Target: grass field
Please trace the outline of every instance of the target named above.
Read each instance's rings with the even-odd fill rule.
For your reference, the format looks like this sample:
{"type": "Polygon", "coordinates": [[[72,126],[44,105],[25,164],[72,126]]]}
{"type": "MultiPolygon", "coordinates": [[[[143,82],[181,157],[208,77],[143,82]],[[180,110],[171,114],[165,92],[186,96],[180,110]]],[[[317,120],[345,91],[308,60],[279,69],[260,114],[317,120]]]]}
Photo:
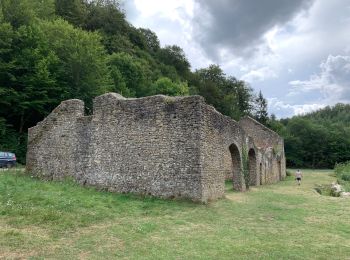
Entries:
{"type": "Polygon", "coordinates": [[[302,186],[296,186],[292,177],[277,184],[254,188],[244,194],[230,191],[231,184],[227,182],[227,191],[226,198],[207,205],[197,204],[186,201],[168,201],[148,197],[144,198],[130,195],[113,194],[80,187],[71,182],[44,182],[10,171],[0,173],[0,259],[19,259],[23,258],[38,259],[209,259],[350,259],[350,199],[321,196],[313,190],[315,184],[324,184],[332,182],[335,178],[329,175],[330,171],[305,171],[302,186]]]}

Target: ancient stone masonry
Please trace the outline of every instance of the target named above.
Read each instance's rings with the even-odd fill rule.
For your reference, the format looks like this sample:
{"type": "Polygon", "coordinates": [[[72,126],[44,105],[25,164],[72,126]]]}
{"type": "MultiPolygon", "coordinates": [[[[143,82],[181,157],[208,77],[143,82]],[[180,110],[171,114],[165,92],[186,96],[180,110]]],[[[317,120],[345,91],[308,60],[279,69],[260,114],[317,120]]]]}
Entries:
{"type": "Polygon", "coordinates": [[[35,126],[29,129],[27,159],[27,171],[36,176],[46,179],[60,179],[70,176],[83,185],[88,185],[115,192],[128,192],[151,195],[166,198],[188,198],[195,201],[207,202],[224,196],[225,180],[232,179],[234,190],[245,191],[247,178],[243,176],[243,156],[248,157],[249,186],[278,182],[286,176],[283,138],[248,116],[237,122],[221,114],[205,103],[201,96],[171,97],[160,95],[141,98],[125,98],[115,93],[107,93],[94,99],[92,116],[84,116],[84,103],[80,100],[75,99],[64,101],[46,118],[35,126]]]}

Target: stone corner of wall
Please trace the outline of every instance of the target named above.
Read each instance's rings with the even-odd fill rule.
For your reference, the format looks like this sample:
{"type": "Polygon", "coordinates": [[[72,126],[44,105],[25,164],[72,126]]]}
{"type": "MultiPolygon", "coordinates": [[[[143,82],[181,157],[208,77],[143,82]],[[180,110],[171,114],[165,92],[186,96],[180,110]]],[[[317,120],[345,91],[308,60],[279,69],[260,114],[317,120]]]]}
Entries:
{"type": "Polygon", "coordinates": [[[68,100],[62,101],[51,113],[47,118],[49,118],[55,116],[65,115],[71,117],[76,117],[84,115],[84,103],[82,100],[78,99],[70,99],[68,100]]]}
{"type": "Polygon", "coordinates": [[[84,116],[84,101],[77,99],[70,99],[61,102],[50,114],[36,125],[32,127],[28,128],[28,144],[38,137],[44,131],[45,131],[55,124],[61,118],[78,118],[84,116]]]}

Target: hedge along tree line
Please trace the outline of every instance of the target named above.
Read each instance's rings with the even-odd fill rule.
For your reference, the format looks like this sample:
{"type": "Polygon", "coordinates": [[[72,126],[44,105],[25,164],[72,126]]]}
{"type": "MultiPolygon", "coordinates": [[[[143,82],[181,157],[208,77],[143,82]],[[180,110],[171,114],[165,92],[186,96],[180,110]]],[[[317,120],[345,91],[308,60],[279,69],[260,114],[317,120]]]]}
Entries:
{"type": "Polygon", "coordinates": [[[177,45],[161,47],[157,35],[149,29],[134,27],[127,22],[118,1],[108,0],[1,0],[0,6],[0,150],[15,151],[19,162],[24,163],[25,159],[27,130],[50,113],[61,101],[72,98],[82,99],[85,103],[90,114],[92,98],[109,91],[118,92],[127,97],[139,97],[156,94],[177,95],[199,94],[205,97],[206,101],[224,114],[236,119],[248,114],[256,115],[257,102],[253,91],[245,82],[226,76],[218,65],[212,65],[192,72],[184,51],[177,45]]]}

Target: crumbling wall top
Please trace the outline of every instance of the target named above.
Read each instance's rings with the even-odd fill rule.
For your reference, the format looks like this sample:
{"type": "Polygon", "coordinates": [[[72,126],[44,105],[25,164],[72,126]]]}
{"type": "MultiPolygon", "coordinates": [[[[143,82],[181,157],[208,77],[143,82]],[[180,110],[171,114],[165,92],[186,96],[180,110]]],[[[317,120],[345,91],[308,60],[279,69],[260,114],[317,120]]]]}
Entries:
{"type": "Polygon", "coordinates": [[[72,99],[63,101],[45,118],[34,126],[28,129],[29,136],[27,141],[30,142],[38,136],[40,136],[42,132],[46,131],[55,125],[60,124],[65,121],[69,121],[74,118],[75,119],[84,116],[84,101],[77,99],[72,99]]]}
{"type": "Polygon", "coordinates": [[[204,103],[204,98],[200,96],[172,96],[158,95],[136,98],[126,98],[119,94],[115,93],[107,93],[97,97],[93,101],[93,115],[97,116],[101,115],[105,113],[109,113],[120,109],[124,109],[128,110],[132,108],[133,109],[140,110],[153,107],[155,109],[163,104],[166,105],[174,104],[178,102],[184,102],[182,101],[190,102],[195,101],[204,103]]]}

